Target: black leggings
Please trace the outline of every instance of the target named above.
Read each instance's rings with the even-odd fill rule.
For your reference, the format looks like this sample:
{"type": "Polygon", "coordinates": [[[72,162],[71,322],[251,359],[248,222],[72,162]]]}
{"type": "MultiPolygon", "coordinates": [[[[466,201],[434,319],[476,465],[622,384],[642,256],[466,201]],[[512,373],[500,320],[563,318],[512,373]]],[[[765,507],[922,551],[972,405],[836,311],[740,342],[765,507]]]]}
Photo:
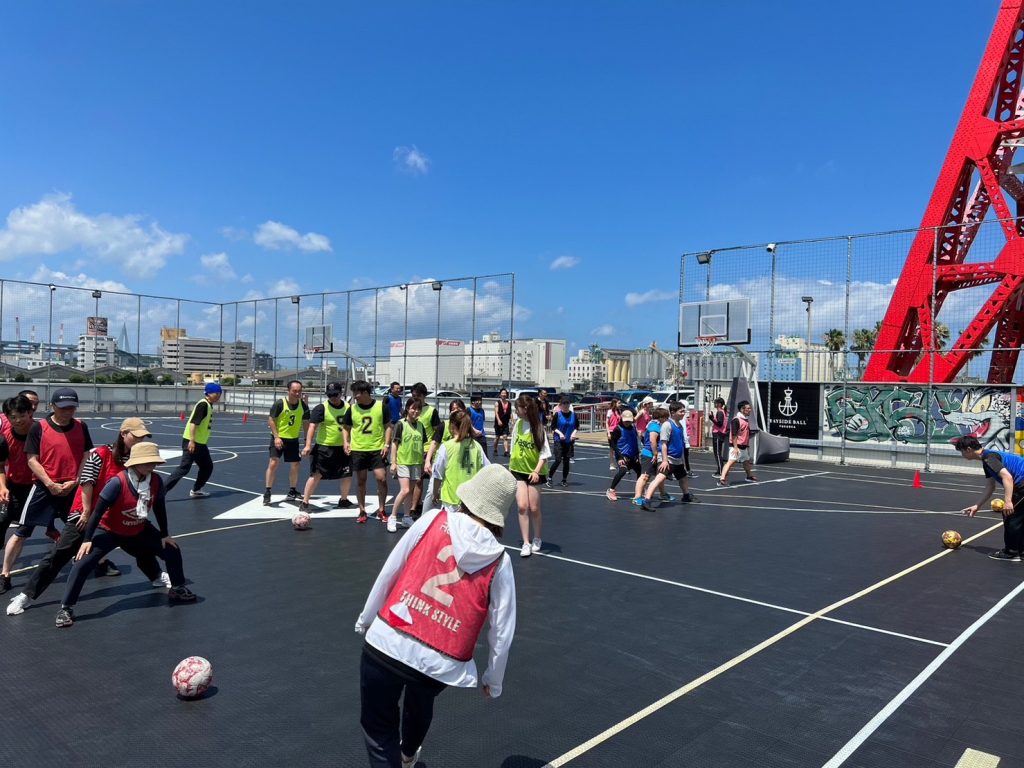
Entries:
{"type": "Polygon", "coordinates": [[[713,433],[712,437],[713,445],[713,451],[719,475],[721,473],[727,460],[728,444],[728,434],[713,433]]]}
{"type": "MultiPolygon", "coordinates": [[[[42,594],[64,568],[76,555],[84,538],[83,532],[79,530],[74,521],[69,521],[64,527],[59,538],[46,555],[38,564],[26,586],[24,592],[30,599],[35,600],[42,594]]],[[[161,568],[152,554],[141,554],[136,557],[136,562],[149,581],[153,581],[160,576],[161,568]]]]}
{"type": "Polygon", "coordinates": [[[97,563],[108,553],[118,547],[131,556],[138,557],[148,555],[161,557],[165,562],[172,586],[177,587],[185,584],[181,554],[176,547],[163,544],[160,533],[151,523],[145,523],[140,534],[133,536],[121,536],[99,528],[93,536],[91,551],[82,560],[76,561],[68,580],[62,602],[63,607],[72,607],[77,601],[86,580],[93,571],[97,563]]]}
{"type": "Polygon", "coordinates": [[[642,471],[640,462],[638,458],[634,457],[630,458],[625,458],[625,466],[617,463],[617,470],[611,482],[611,489],[615,489],[618,484],[629,471],[634,471],[638,480],[640,478],[642,471]]]}
{"type": "Polygon", "coordinates": [[[169,492],[190,470],[194,462],[199,468],[193,490],[198,491],[206,484],[213,472],[213,462],[207,445],[196,443],[194,452],[190,453],[188,449],[189,440],[182,439],[182,454],[179,465],[165,482],[165,492],[169,492]]]}
{"type": "Polygon", "coordinates": [[[554,460],[549,473],[549,477],[553,478],[559,465],[562,464],[562,481],[566,482],[569,474],[570,468],[569,458],[571,457],[572,443],[566,443],[556,440],[553,445],[553,454],[554,460]]]}
{"type": "MultiPolygon", "coordinates": [[[[1024,552],[1024,485],[1019,485],[1014,487],[1012,498],[1015,513],[1003,518],[1004,530],[1004,543],[1007,550],[1015,552],[1024,552]]],[[[996,498],[1001,497],[1002,486],[997,482],[996,491],[996,498]]]]}

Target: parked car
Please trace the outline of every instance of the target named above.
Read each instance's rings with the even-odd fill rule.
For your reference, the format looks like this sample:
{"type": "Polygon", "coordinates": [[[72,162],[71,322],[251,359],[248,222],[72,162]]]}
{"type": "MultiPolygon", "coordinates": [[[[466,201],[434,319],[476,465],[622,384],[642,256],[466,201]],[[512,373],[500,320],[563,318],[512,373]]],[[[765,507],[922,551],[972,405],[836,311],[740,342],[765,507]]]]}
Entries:
{"type": "Polygon", "coordinates": [[[635,409],[640,401],[652,394],[652,390],[630,389],[628,390],[620,390],[617,394],[623,404],[635,409]]]}
{"type": "Polygon", "coordinates": [[[651,393],[651,397],[655,400],[655,407],[667,407],[668,402],[672,401],[683,402],[688,410],[691,410],[693,406],[693,394],[692,390],[660,390],[651,393]]]}
{"type": "Polygon", "coordinates": [[[449,390],[442,390],[435,392],[429,392],[427,396],[429,398],[433,398],[462,399],[468,403],[471,396],[467,393],[449,390]]]}
{"type": "Polygon", "coordinates": [[[538,397],[538,390],[534,389],[512,389],[510,392],[510,399],[514,401],[516,399],[523,394],[528,395],[534,397],[538,397]]]}

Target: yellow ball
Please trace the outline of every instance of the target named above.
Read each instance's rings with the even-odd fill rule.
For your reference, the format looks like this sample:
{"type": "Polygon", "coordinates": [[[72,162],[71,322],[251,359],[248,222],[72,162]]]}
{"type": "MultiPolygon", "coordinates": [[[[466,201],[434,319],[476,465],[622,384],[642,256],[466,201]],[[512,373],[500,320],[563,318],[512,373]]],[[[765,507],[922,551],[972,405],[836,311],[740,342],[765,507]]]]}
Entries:
{"type": "Polygon", "coordinates": [[[1005,502],[1001,499],[994,499],[991,503],[991,507],[993,511],[1000,512],[1004,510],[1005,506],[1005,502]]]}
{"type": "Polygon", "coordinates": [[[942,533],[942,542],[944,547],[948,549],[955,549],[959,548],[962,542],[962,537],[960,533],[954,530],[948,530],[942,533]]]}

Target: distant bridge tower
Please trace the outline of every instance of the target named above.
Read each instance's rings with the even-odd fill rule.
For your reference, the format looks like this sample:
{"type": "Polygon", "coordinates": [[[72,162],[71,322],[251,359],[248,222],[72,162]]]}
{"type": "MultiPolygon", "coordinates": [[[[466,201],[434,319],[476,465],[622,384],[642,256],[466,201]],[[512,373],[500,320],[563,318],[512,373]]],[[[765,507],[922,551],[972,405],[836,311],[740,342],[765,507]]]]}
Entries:
{"type": "Polygon", "coordinates": [[[1024,336],[1024,220],[1014,220],[1024,214],[1024,185],[1017,175],[1024,167],[1010,166],[1017,148],[1024,146],[1024,94],[1020,91],[1024,74],[1024,0],[1004,0],[942,169],[884,318],[864,376],[865,381],[890,382],[950,382],[980,348],[987,334],[996,329],[988,377],[990,384],[1011,382],[1024,336]],[[950,292],[993,284],[993,290],[948,352],[937,352],[932,341],[938,314],[950,292]],[[1000,222],[1006,241],[995,261],[964,263],[989,209],[1000,222]]]}
{"type": "Polygon", "coordinates": [[[120,333],[117,340],[117,349],[126,353],[130,353],[129,338],[126,323],[123,323],[120,333]]]}

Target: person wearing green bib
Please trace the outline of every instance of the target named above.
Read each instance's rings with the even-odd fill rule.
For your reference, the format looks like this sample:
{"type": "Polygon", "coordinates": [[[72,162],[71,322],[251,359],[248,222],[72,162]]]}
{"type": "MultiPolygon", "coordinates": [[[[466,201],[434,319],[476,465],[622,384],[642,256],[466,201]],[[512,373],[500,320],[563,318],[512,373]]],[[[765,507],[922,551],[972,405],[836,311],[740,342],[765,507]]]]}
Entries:
{"type": "Polygon", "coordinates": [[[385,461],[392,442],[392,428],[389,409],[385,407],[383,401],[376,400],[372,397],[370,384],[365,381],[354,381],[351,386],[354,401],[342,419],[345,452],[350,456],[352,469],[357,479],[357,500],[359,511],[356,522],[364,524],[367,520],[365,500],[368,471],[373,471],[377,484],[378,505],[376,515],[381,522],[387,521],[386,504],[388,486],[385,461]]]}
{"type": "Polygon", "coordinates": [[[193,408],[182,437],[182,453],[179,465],[165,483],[165,493],[169,493],[174,487],[190,470],[194,462],[198,467],[198,474],[194,485],[189,494],[190,498],[201,498],[209,495],[203,488],[213,473],[213,462],[209,452],[208,443],[212,429],[213,406],[220,400],[223,391],[221,385],[211,382],[204,387],[204,397],[197,402],[193,408]]]}
{"type": "Polygon", "coordinates": [[[464,411],[454,411],[449,421],[449,427],[452,437],[441,445],[433,464],[431,485],[434,507],[441,506],[449,512],[456,512],[461,504],[456,489],[463,483],[475,476],[482,468],[490,463],[479,444],[473,437],[471,420],[464,411]]]}
{"type": "Polygon", "coordinates": [[[420,421],[421,405],[418,399],[410,398],[405,405],[404,417],[395,427],[391,451],[391,475],[398,479],[400,490],[393,502],[392,512],[387,521],[387,530],[391,533],[397,532],[398,527],[407,528],[411,525],[411,506],[406,514],[402,515],[403,503],[412,501],[412,485],[418,483],[423,471],[427,438],[426,429],[420,421]]]}
{"type": "Polygon", "coordinates": [[[263,497],[264,506],[271,505],[271,493],[278,466],[282,459],[289,464],[289,489],[286,501],[297,501],[300,496],[297,487],[301,457],[299,446],[299,437],[310,418],[310,411],[302,396],[303,384],[297,380],[293,380],[288,383],[286,396],[276,401],[269,412],[268,424],[272,437],[269,448],[269,461],[265,476],[265,491],[263,497]]]}
{"type": "Polygon", "coordinates": [[[544,424],[535,399],[525,394],[519,396],[515,402],[517,420],[512,429],[512,446],[509,469],[517,481],[516,497],[523,544],[520,553],[521,557],[527,557],[541,550],[541,517],[539,485],[544,482],[547,471],[546,461],[551,455],[546,436],[544,424]],[[529,537],[531,519],[534,527],[534,538],[529,537]]]}
{"type": "Polygon", "coordinates": [[[424,487],[429,478],[432,468],[433,455],[440,444],[443,430],[443,424],[437,409],[426,401],[428,390],[424,383],[416,382],[412,388],[412,395],[420,404],[420,412],[419,421],[423,426],[427,436],[427,441],[422,474],[417,482],[413,485],[411,516],[414,520],[419,518],[422,512],[422,502],[424,487]]]}
{"type": "Polygon", "coordinates": [[[309,502],[321,479],[340,479],[340,496],[336,508],[350,508],[354,505],[348,498],[351,480],[350,460],[344,449],[344,436],[341,422],[350,407],[344,402],[344,386],[339,382],[330,382],[326,388],[327,401],[312,408],[302,455],[311,456],[310,475],[305,485],[300,511],[309,512],[309,502]]]}

